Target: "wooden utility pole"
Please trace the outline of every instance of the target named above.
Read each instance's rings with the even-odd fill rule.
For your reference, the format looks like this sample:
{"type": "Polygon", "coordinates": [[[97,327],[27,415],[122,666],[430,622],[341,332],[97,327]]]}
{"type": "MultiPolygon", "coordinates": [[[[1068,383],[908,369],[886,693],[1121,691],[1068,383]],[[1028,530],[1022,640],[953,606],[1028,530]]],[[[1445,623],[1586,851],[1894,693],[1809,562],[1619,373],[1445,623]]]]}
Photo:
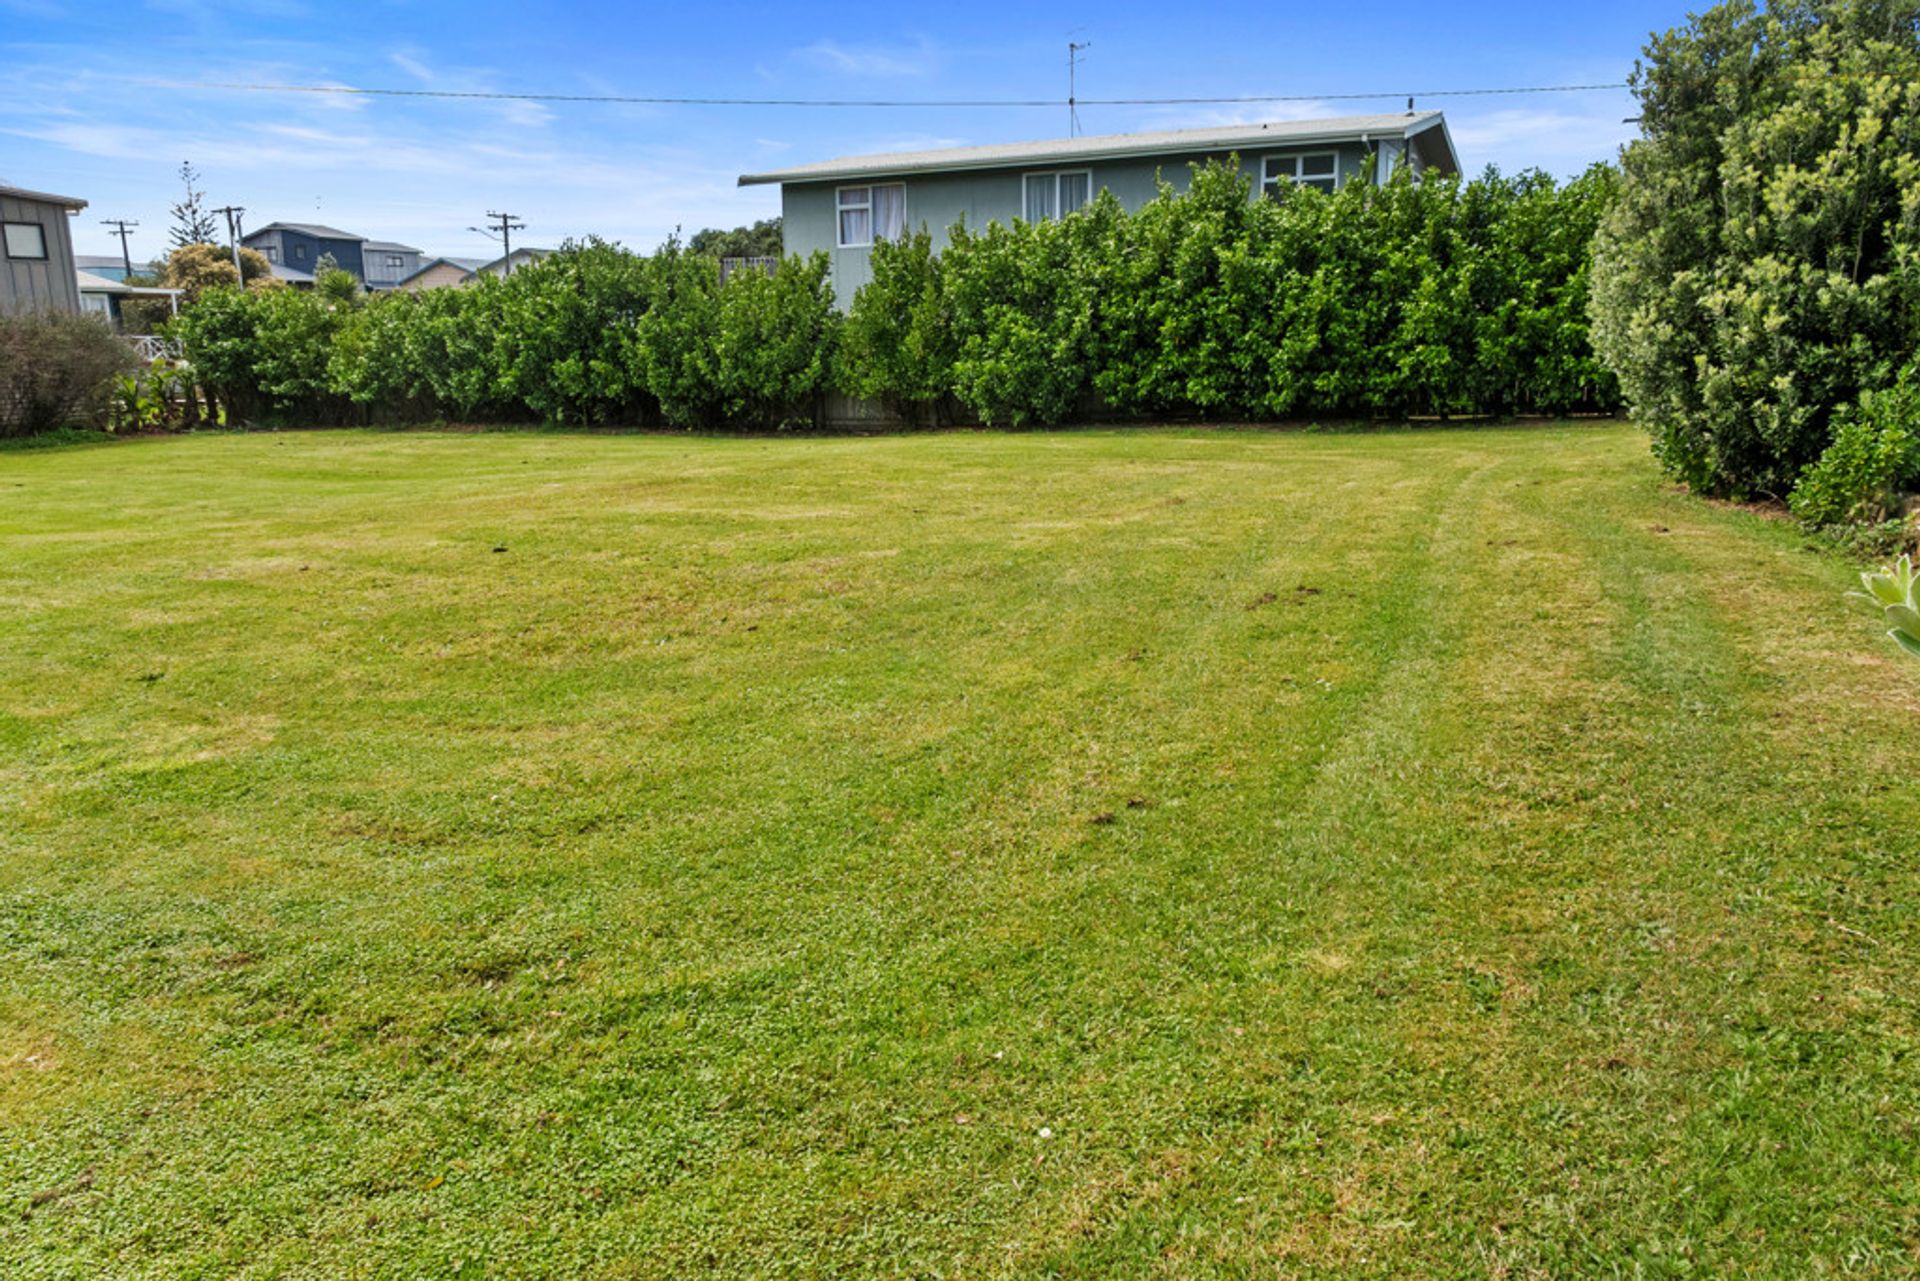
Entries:
{"type": "Polygon", "coordinates": [[[500,240],[502,248],[502,275],[509,275],[512,269],[510,236],[512,230],[525,229],[526,224],[511,213],[488,211],[486,217],[489,223],[487,227],[469,227],[469,230],[500,240]]]}
{"type": "Polygon", "coordinates": [[[132,272],[128,239],[131,229],[140,225],[137,221],[115,219],[113,220],[102,220],[102,225],[115,228],[115,233],[121,241],[123,253],[123,263],[126,276],[132,276],[132,272]]]}
{"type": "Polygon", "coordinates": [[[239,282],[244,285],[244,274],[241,263],[239,238],[241,234],[240,216],[245,212],[244,207],[228,206],[213,211],[226,217],[229,234],[230,249],[239,282]]]}

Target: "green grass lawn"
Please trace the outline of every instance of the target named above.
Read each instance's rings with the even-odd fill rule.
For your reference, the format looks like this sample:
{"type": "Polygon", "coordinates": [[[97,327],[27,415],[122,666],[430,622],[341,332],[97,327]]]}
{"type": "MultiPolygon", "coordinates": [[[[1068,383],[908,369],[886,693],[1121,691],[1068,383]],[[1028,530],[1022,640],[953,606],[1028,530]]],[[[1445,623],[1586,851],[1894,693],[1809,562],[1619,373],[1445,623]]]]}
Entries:
{"type": "Polygon", "coordinates": [[[348,433],[226,436],[0,456],[0,1277],[37,1277],[1667,1275],[1920,1272],[1920,670],[1842,599],[1853,572],[1779,524],[1671,491],[1629,426],[1335,436],[1185,431],[796,441],[348,433]]]}

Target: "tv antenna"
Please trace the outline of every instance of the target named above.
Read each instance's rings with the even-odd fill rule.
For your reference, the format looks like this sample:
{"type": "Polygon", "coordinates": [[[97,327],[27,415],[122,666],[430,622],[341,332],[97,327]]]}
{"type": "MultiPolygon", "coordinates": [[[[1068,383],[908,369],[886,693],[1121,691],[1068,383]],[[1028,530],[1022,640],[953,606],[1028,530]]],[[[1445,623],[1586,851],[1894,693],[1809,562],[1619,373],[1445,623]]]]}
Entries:
{"type": "Polygon", "coordinates": [[[1077,68],[1083,51],[1091,47],[1091,41],[1075,42],[1070,40],[1068,45],[1069,53],[1069,96],[1068,101],[1070,121],[1070,137],[1078,136],[1080,128],[1077,113],[1077,68]]]}

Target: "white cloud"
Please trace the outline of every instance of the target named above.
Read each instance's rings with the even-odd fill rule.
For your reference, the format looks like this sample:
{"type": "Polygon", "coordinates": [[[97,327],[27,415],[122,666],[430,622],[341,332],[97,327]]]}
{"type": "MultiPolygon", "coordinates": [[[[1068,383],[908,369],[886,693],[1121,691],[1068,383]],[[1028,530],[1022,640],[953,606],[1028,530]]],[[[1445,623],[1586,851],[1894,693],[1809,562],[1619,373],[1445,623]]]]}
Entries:
{"type": "Polygon", "coordinates": [[[1621,92],[1584,95],[1574,102],[1564,102],[1547,109],[1518,107],[1483,110],[1470,106],[1448,113],[1448,126],[1466,169],[1473,173],[1492,162],[1508,172],[1533,166],[1566,177],[1596,162],[1614,160],[1620,147],[1637,135],[1637,127],[1623,119],[1636,113],[1630,97],[1621,92]]]}
{"type": "Polygon", "coordinates": [[[923,76],[931,72],[938,60],[937,52],[930,41],[923,38],[915,43],[904,45],[847,45],[831,39],[823,39],[796,51],[794,57],[818,69],[841,75],[869,78],[898,78],[923,76]]]}
{"type": "MultiPolygon", "coordinates": [[[[1332,102],[1316,101],[1256,102],[1170,106],[1154,110],[1128,128],[1149,130],[1215,127],[1313,119],[1360,113],[1341,110],[1332,102]]],[[[1096,110],[1083,107],[1080,114],[1084,125],[1090,124],[1088,117],[1096,110]]],[[[1103,127],[1087,132],[1111,132],[1103,127]]]]}

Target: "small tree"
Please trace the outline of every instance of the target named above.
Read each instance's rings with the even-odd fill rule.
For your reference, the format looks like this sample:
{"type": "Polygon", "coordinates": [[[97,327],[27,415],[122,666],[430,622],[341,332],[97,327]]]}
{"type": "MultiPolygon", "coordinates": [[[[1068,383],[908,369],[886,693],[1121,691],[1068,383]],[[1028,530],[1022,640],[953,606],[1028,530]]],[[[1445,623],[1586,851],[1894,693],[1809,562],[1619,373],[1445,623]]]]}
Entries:
{"type": "Polygon", "coordinates": [[[204,206],[204,194],[197,186],[200,177],[189,161],[183,161],[178,172],[184,188],[184,194],[181,200],[170,207],[173,224],[169,232],[170,243],[177,249],[212,242],[217,238],[218,228],[213,213],[204,206]]]}
{"type": "Polygon", "coordinates": [[[678,427],[714,426],[722,416],[722,398],[714,366],[719,317],[719,277],[717,263],[670,240],[650,261],[648,276],[648,306],[637,322],[638,355],[646,387],[658,402],[666,422],[678,427]]]}
{"type": "Polygon", "coordinates": [[[777,216],[729,230],[707,228],[695,233],[686,244],[691,252],[719,258],[780,257],[783,253],[783,225],[781,217],[777,216]]]}
{"type": "Polygon", "coordinates": [[[338,306],[351,307],[359,305],[363,297],[363,288],[358,278],[340,266],[330,253],[322,256],[316,264],[314,275],[314,288],[316,293],[331,304],[338,306]]]}
{"type": "Polygon", "coordinates": [[[244,247],[240,249],[241,277],[236,277],[231,251],[217,244],[199,243],[184,246],[172,251],[162,269],[159,281],[166,287],[182,290],[182,304],[192,304],[208,289],[233,286],[242,281],[252,290],[278,286],[270,262],[257,251],[244,247]]]}

